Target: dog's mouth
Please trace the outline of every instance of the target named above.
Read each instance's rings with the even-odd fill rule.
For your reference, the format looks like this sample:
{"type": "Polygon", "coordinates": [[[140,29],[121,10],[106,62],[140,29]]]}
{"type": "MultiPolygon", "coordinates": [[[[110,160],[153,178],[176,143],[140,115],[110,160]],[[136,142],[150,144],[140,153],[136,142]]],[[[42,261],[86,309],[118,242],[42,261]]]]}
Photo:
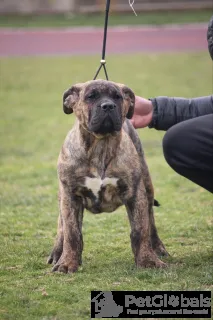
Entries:
{"type": "Polygon", "coordinates": [[[122,125],[118,118],[113,117],[113,115],[109,114],[107,114],[103,117],[92,118],[89,124],[89,130],[94,133],[103,135],[111,133],[118,131],[120,131],[122,125]]]}
{"type": "Polygon", "coordinates": [[[103,121],[100,125],[100,126],[95,132],[95,133],[104,134],[111,133],[115,131],[120,131],[120,129],[121,129],[115,121],[113,121],[112,117],[109,115],[107,115],[103,121]]]}

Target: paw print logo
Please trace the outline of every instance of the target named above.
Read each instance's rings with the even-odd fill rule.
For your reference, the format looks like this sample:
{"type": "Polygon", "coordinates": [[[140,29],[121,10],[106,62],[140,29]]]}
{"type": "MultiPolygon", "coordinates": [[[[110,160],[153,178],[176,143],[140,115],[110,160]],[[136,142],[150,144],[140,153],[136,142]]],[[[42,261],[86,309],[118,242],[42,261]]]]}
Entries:
{"type": "Polygon", "coordinates": [[[174,308],[179,306],[179,297],[174,295],[171,295],[168,300],[168,304],[173,307],[174,307],[174,308]]]}

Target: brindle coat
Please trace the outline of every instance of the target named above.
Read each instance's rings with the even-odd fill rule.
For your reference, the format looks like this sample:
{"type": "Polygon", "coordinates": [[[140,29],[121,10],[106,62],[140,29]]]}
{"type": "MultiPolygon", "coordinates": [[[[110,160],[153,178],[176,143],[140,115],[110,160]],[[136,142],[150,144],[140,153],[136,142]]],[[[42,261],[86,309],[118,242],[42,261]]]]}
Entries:
{"type": "Polygon", "coordinates": [[[126,86],[103,80],[97,80],[75,85],[65,92],[63,99],[64,112],[68,114],[74,112],[77,120],[73,128],[68,134],[62,147],[58,161],[59,193],[59,202],[60,212],[58,220],[58,230],[55,245],[48,262],[54,264],[53,271],[70,272],[76,272],[81,262],[83,246],[82,230],[83,212],[85,208],[93,213],[112,212],[121,205],[125,205],[127,210],[131,228],[131,243],[137,267],[162,267],[166,265],[156,256],[167,254],[163,244],[159,238],[156,230],[153,212],[154,196],[152,184],[148,169],[145,161],[141,143],[137,134],[129,120],[133,116],[135,99],[134,93],[126,86]]]}

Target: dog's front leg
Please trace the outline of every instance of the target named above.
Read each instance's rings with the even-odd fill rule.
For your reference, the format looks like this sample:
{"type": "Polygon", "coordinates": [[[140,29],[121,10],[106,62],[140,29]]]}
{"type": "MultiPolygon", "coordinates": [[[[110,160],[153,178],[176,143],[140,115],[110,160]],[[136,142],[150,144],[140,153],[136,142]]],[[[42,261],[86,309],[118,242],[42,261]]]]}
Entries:
{"type": "Polygon", "coordinates": [[[63,251],[61,257],[53,268],[53,271],[57,271],[67,273],[71,273],[76,271],[81,263],[81,259],[83,248],[82,226],[83,214],[83,206],[80,198],[71,197],[69,187],[61,182],[60,183],[60,210],[63,223],[63,251]]]}
{"type": "Polygon", "coordinates": [[[131,228],[131,233],[130,235],[132,248],[135,259],[136,267],[165,267],[166,265],[158,258],[156,254],[153,250],[151,245],[150,224],[151,223],[149,213],[149,208],[148,201],[145,188],[142,180],[141,180],[135,193],[135,195],[132,199],[128,201],[126,206],[130,222],[131,228]]]}
{"type": "MultiPolygon", "coordinates": [[[[63,250],[63,241],[64,237],[63,232],[63,222],[62,218],[61,213],[59,213],[58,220],[57,236],[55,242],[54,247],[47,261],[50,264],[56,264],[60,258],[62,254],[63,250]]],[[[59,201],[59,207],[60,205],[60,199],[59,201]]]]}

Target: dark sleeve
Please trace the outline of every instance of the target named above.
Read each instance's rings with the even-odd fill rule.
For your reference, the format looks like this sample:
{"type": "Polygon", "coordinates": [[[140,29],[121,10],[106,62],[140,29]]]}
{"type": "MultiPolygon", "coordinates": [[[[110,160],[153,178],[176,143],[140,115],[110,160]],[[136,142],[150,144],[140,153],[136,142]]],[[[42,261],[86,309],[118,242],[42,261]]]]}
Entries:
{"type": "Polygon", "coordinates": [[[153,106],[153,117],[152,121],[149,126],[150,128],[154,128],[158,130],[167,130],[174,125],[180,122],[197,117],[213,113],[213,95],[209,96],[190,99],[182,98],[156,97],[158,98],[151,99],[153,106]]]}
{"type": "Polygon", "coordinates": [[[213,61],[213,16],[212,16],[209,22],[207,33],[207,37],[208,45],[209,52],[212,59],[213,61]]]}

